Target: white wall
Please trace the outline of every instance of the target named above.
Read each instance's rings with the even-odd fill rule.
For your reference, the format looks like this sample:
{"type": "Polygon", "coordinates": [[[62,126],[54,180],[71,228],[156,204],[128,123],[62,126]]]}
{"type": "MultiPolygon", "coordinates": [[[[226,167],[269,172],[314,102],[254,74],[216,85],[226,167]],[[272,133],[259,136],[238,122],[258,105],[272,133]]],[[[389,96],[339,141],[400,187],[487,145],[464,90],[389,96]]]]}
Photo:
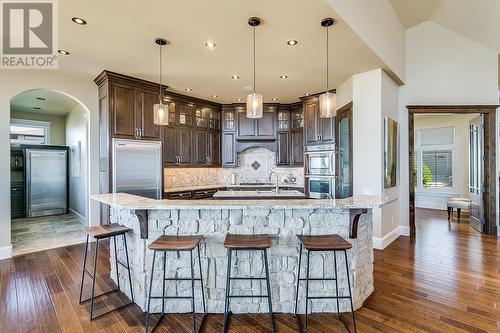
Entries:
{"type": "MultiPolygon", "coordinates": [[[[66,120],[66,145],[70,147],[69,166],[69,209],[75,213],[86,219],[87,215],[87,199],[88,195],[87,190],[87,170],[88,154],[87,137],[86,133],[88,124],[89,113],[80,105],[76,105],[68,114],[66,120]]],[[[81,222],[87,222],[85,220],[81,222]]]]}
{"type": "Polygon", "coordinates": [[[388,0],[327,0],[331,6],[341,17],[352,30],[363,40],[386,65],[385,69],[394,74],[400,81],[405,82],[405,67],[404,63],[405,57],[405,31],[399,18],[388,0]]]}
{"type": "MultiPolygon", "coordinates": [[[[399,87],[381,68],[368,72],[354,75],[352,79],[353,121],[353,194],[358,195],[366,194],[371,195],[389,195],[399,197],[401,188],[401,173],[397,174],[397,186],[385,190],[383,184],[384,158],[384,118],[389,117],[399,123],[399,87]]],[[[373,239],[375,248],[382,249],[401,234],[408,234],[407,229],[400,229],[400,204],[399,200],[382,208],[373,210],[373,239]]],[[[338,92],[342,96],[349,95],[345,90],[351,86],[348,82],[339,87],[338,92]]]]}
{"type": "MultiPolygon", "coordinates": [[[[408,129],[406,105],[423,105],[427,104],[458,105],[498,104],[498,52],[486,47],[432,22],[427,21],[406,31],[406,84],[400,88],[401,150],[401,165],[402,179],[408,179],[408,146],[407,135],[408,129]]],[[[401,225],[408,226],[408,183],[404,182],[402,187],[400,199],[401,207],[401,225]]],[[[496,136],[498,139],[498,128],[496,136]]]]}
{"type": "MultiPolygon", "coordinates": [[[[27,90],[42,88],[54,90],[71,96],[84,105],[90,112],[90,194],[98,193],[98,107],[97,88],[92,77],[72,77],[55,70],[2,70],[0,78],[0,111],[0,135],[0,196],[5,199],[0,201],[0,259],[11,256],[10,182],[10,167],[9,162],[10,146],[9,142],[10,100],[15,96],[27,90]]],[[[90,224],[99,223],[98,205],[93,203],[89,205],[90,224]]]]}
{"type": "Polygon", "coordinates": [[[66,117],[64,116],[53,115],[36,113],[32,112],[22,112],[11,109],[10,118],[21,119],[50,122],[50,133],[49,144],[56,145],[65,145],[66,139],[65,131],[65,127],[66,117]]]}
{"type": "Polygon", "coordinates": [[[419,144],[417,138],[419,129],[432,128],[455,127],[455,137],[453,155],[453,184],[451,188],[437,189],[421,188],[419,187],[415,189],[415,201],[416,207],[422,208],[439,209],[446,210],[447,206],[447,201],[452,197],[468,197],[468,174],[469,164],[468,151],[469,147],[468,143],[469,139],[469,121],[477,115],[416,115],[414,120],[415,138],[415,150],[419,144]]]}

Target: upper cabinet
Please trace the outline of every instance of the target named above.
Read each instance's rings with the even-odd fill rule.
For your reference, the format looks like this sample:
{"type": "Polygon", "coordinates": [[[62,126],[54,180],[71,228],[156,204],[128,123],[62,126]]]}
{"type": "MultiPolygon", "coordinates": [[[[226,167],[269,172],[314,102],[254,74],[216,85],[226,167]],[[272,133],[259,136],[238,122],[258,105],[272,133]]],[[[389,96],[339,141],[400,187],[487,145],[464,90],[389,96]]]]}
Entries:
{"type": "Polygon", "coordinates": [[[319,110],[319,100],[318,96],[313,96],[303,100],[304,104],[304,144],[309,145],[333,143],[335,142],[335,118],[321,118],[319,110]]]}
{"type": "Polygon", "coordinates": [[[237,117],[237,128],[236,139],[243,141],[270,140],[277,140],[276,125],[276,113],[277,107],[274,105],[264,105],[263,117],[258,119],[246,118],[246,110],[245,106],[238,106],[240,105],[234,107],[237,117]]]}
{"type": "Polygon", "coordinates": [[[152,140],[160,140],[160,127],[153,124],[153,105],[158,102],[159,86],[150,82],[124,76],[119,74],[108,72],[104,72],[95,80],[99,87],[99,97],[100,101],[105,101],[106,105],[101,105],[102,109],[109,110],[106,118],[109,119],[111,137],[152,140]]]}

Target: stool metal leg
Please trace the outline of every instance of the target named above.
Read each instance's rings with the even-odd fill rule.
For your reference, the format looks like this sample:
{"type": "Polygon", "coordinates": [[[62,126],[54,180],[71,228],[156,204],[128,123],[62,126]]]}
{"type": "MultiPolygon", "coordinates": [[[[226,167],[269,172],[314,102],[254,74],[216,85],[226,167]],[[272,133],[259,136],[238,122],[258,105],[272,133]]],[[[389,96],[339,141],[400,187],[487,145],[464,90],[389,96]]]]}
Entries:
{"type": "Polygon", "coordinates": [[[310,252],[308,249],[307,254],[307,259],[306,278],[306,300],[305,313],[305,317],[304,332],[307,333],[308,318],[308,314],[309,294],[309,288],[310,268],[309,266],[310,262],[310,252]]]}
{"type": "Polygon", "coordinates": [[[146,323],[145,332],[148,333],[149,322],[150,314],[150,306],[151,298],[152,286],[153,282],[154,268],[156,253],[158,251],[154,251],[153,254],[152,266],[151,273],[149,293],[148,301],[147,306],[146,323]]]}
{"type": "Polygon", "coordinates": [[[117,280],[117,288],[120,289],[120,282],[118,268],[118,262],[117,249],[116,240],[116,236],[113,236],[114,249],[115,259],[116,276],[117,280]]]}
{"type": "MultiPolygon", "coordinates": [[[[166,252],[168,251],[163,251],[163,273],[162,292],[162,297],[165,297],[166,279],[166,252]]],[[[165,312],[165,298],[163,298],[162,301],[162,314],[166,313],[165,312]]]]}
{"type": "Polygon", "coordinates": [[[334,266],[335,280],[336,294],[334,294],[338,297],[336,298],[337,308],[337,312],[338,316],[340,316],[339,299],[338,278],[337,264],[337,260],[336,255],[337,251],[333,251],[334,259],[334,266]]]}
{"type": "Polygon", "coordinates": [[[296,292],[295,303],[295,313],[297,319],[298,309],[298,297],[300,282],[301,261],[302,257],[302,243],[300,244],[299,257],[298,265],[297,282],[296,292]]]}
{"type": "Polygon", "coordinates": [[[95,292],[96,271],[96,270],[98,254],[98,245],[99,239],[96,239],[95,251],[94,264],[93,274],[92,281],[92,292],[91,297],[90,316],[90,321],[94,320],[93,319],[94,298],[95,292]]]}
{"type": "Polygon", "coordinates": [[[345,259],[347,278],[348,284],[349,296],[351,308],[353,324],[355,333],[357,332],[356,327],[355,315],[353,305],[352,295],[350,281],[350,277],[348,263],[347,252],[345,249],[344,252],[345,259]]]}
{"type": "Polygon", "coordinates": [[[226,291],[225,308],[224,317],[224,321],[223,332],[226,333],[228,328],[228,318],[229,304],[230,284],[231,264],[231,258],[232,250],[228,248],[228,257],[227,270],[226,291]]]}
{"type": "Polygon", "coordinates": [[[266,275],[267,295],[268,301],[269,317],[271,328],[271,332],[274,333],[275,331],[273,319],[272,300],[271,292],[270,279],[269,269],[268,262],[267,253],[267,249],[263,250],[264,257],[265,271],[266,275]]]}
{"type": "Polygon", "coordinates": [[[82,303],[83,285],[84,283],[85,272],[88,250],[89,240],[89,236],[87,233],[86,241],[84,259],[82,272],[81,285],[79,299],[79,303],[82,303]]]}
{"type": "Polygon", "coordinates": [[[192,297],[191,299],[192,315],[193,333],[197,333],[196,326],[196,321],[195,304],[194,285],[194,271],[193,252],[189,250],[190,255],[191,271],[191,287],[192,291],[191,295],[192,297]]]}
{"type": "Polygon", "coordinates": [[[201,287],[202,299],[203,309],[203,313],[206,314],[205,297],[203,279],[202,270],[201,259],[200,248],[199,243],[197,247],[199,266],[199,270],[201,287]]]}
{"type": "Polygon", "coordinates": [[[127,243],[126,236],[127,235],[123,234],[123,238],[125,250],[127,267],[129,282],[130,291],[131,295],[131,302],[134,303],[134,296],[132,286],[131,274],[130,269],[130,265],[129,260],[127,243]]]}

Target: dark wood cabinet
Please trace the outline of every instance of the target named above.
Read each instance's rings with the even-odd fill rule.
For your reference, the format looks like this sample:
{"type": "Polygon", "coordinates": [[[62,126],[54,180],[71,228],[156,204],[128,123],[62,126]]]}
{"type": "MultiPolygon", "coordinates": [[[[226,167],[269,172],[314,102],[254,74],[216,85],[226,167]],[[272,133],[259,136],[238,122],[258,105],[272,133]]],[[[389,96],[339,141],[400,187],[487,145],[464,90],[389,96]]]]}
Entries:
{"type": "Polygon", "coordinates": [[[222,150],[221,148],[222,154],[222,166],[227,167],[235,167],[237,163],[237,160],[235,144],[236,143],[235,132],[223,132],[222,137],[222,150]]]}
{"type": "Polygon", "coordinates": [[[206,165],[208,162],[208,150],[207,152],[208,144],[207,146],[208,140],[208,132],[205,130],[196,130],[195,133],[195,163],[201,165],[206,165]]]}
{"type": "Polygon", "coordinates": [[[186,128],[178,128],[178,142],[177,146],[178,158],[178,164],[181,166],[189,166],[193,165],[194,157],[193,130],[186,128]]]}
{"type": "Polygon", "coordinates": [[[303,166],[304,162],[304,143],[303,128],[297,128],[290,131],[290,165],[295,166],[303,166]]]}
{"type": "Polygon", "coordinates": [[[234,108],[237,115],[237,140],[245,141],[272,140],[277,140],[276,111],[277,109],[275,105],[267,106],[269,105],[264,105],[263,117],[258,119],[246,118],[246,111],[245,107],[239,106],[235,106],[234,108]]]}
{"type": "Polygon", "coordinates": [[[290,163],[290,142],[289,138],[290,134],[287,130],[286,132],[278,132],[277,151],[277,165],[289,165],[290,163]]]}
{"type": "Polygon", "coordinates": [[[163,130],[162,143],[162,147],[163,151],[162,156],[164,165],[168,166],[177,165],[178,161],[177,154],[177,145],[178,147],[177,138],[177,129],[173,127],[165,127],[163,130]]]}
{"type": "Polygon", "coordinates": [[[212,166],[220,166],[221,164],[221,134],[220,130],[211,130],[209,131],[208,140],[208,164],[212,166]]]}
{"type": "Polygon", "coordinates": [[[113,84],[113,97],[112,104],[113,106],[111,114],[113,121],[113,125],[112,137],[157,140],[160,138],[160,131],[159,126],[154,125],[153,107],[158,101],[158,94],[146,91],[143,88],[118,84],[113,84]]]}
{"type": "Polygon", "coordinates": [[[304,145],[322,144],[333,143],[335,142],[335,118],[321,118],[319,110],[319,99],[316,95],[307,99],[304,99],[304,145]]]}

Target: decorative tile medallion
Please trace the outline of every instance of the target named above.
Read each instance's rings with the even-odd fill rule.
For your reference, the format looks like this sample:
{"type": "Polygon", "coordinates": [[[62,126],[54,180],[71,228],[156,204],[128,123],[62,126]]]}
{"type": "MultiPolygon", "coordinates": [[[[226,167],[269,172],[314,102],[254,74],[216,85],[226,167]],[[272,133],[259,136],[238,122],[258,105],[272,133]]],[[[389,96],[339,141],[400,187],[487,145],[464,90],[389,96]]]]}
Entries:
{"type": "Polygon", "coordinates": [[[258,161],[254,161],[251,165],[251,166],[254,170],[258,170],[261,166],[261,165],[258,161]]]}

